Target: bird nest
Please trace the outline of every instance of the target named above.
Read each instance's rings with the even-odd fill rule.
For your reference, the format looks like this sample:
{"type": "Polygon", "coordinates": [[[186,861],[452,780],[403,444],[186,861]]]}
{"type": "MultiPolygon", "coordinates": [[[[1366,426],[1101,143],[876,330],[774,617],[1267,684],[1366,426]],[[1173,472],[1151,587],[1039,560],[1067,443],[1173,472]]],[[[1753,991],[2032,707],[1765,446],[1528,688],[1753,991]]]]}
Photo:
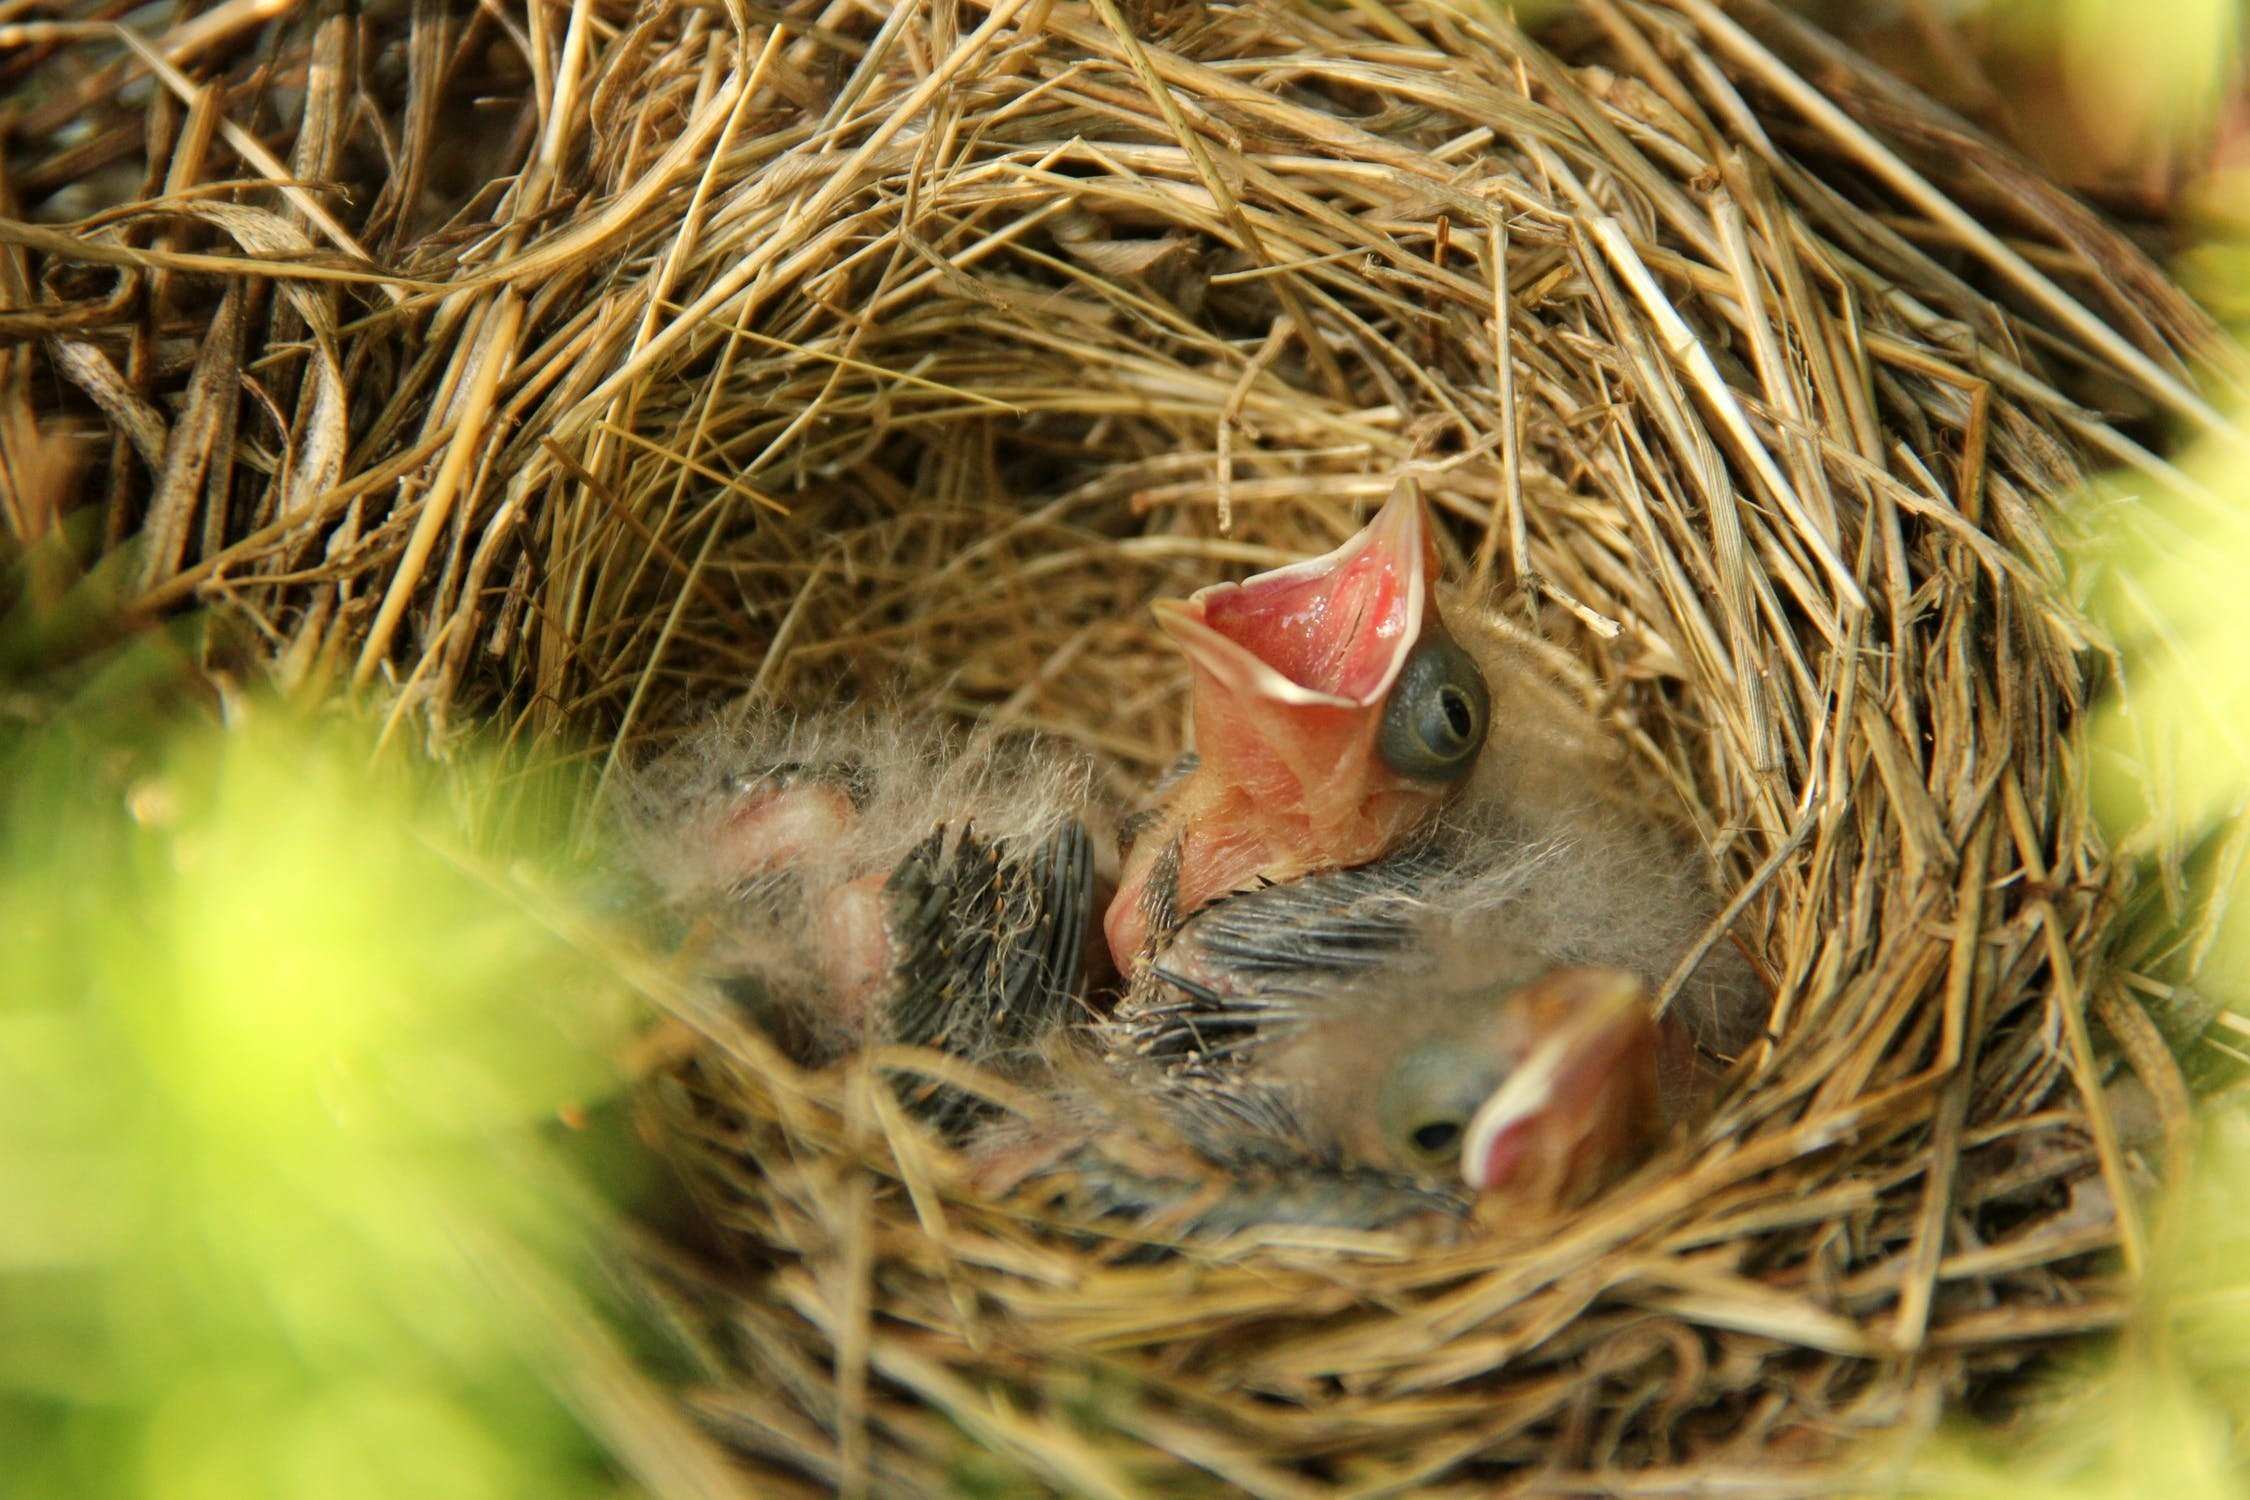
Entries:
{"type": "MultiPolygon", "coordinates": [[[[2140,1246],[2134,1190],[2186,1096],[2117,948],[2126,886],[2088,819],[2081,726],[2100,636],[2074,609],[2063,559],[2090,471],[2163,468],[2152,433],[2216,420],[2190,388],[2215,356],[2207,323],[2129,242],[1976,133],[1758,0],[1601,0],[1524,28],[1487,4],[1025,0],[875,7],[676,3],[370,8],[229,1],[146,35],[87,19],[15,23],[0,278],[9,435],[62,441],[140,609],[214,605],[254,624],[283,677],[376,687],[443,738],[485,722],[630,767],[727,694],[816,703],[851,690],[1052,734],[1091,750],[1119,793],[1141,789],[1182,745],[1185,672],[1151,632],[1147,601],[1333,546],[1404,475],[1444,520],[1451,572],[1544,640],[1555,671],[1679,797],[1773,995],[1769,1028],[1714,1117],[1537,1241],[1274,1230],[1217,1240],[1076,1219],[1049,1196],[992,1197],[857,1064],[808,1074],[685,988],[647,1102],[698,1197],[693,1231],[651,1238],[638,1262],[698,1351],[677,1397],[757,1483],[870,1491],[1376,1493],[1509,1482],[1558,1491],[1810,1485],[1848,1437],[1926,1421],[1941,1401],[2116,1317],[2140,1246]]],[[[56,524],[16,487],[9,522],[22,537],[56,524]]]]}

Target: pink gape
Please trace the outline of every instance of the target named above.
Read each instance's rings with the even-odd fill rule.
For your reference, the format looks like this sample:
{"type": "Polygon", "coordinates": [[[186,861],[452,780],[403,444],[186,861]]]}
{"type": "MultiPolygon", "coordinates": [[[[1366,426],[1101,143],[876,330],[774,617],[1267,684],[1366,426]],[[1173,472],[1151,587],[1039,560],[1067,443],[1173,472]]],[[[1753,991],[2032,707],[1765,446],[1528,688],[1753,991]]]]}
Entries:
{"type": "Polygon", "coordinates": [[[1660,1058],[1667,1045],[1645,984],[1621,971],[1564,967],[1511,996],[1511,1025],[1529,1038],[1503,1083],[1477,1109],[1463,1134],[1461,1176],[1474,1192],[1506,1194],[1512,1203],[1549,1208],[1568,1207],[1659,1140],[1665,1128],[1660,1058]]]}
{"type": "Polygon", "coordinates": [[[1190,660],[1197,768],[1179,782],[1157,822],[1136,839],[1104,922],[1109,949],[1121,975],[1132,975],[1150,935],[1143,896],[1156,862],[1175,841],[1179,849],[1175,916],[1182,918],[1232,891],[1368,862],[1390,852],[1446,795],[1445,789],[1392,772],[1377,756],[1376,741],[1388,695],[1413,647],[1438,620],[1430,583],[1438,561],[1424,504],[1411,486],[1402,486],[1362,531],[1327,555],[1154,606],[1159,624],[1190,660]]]}

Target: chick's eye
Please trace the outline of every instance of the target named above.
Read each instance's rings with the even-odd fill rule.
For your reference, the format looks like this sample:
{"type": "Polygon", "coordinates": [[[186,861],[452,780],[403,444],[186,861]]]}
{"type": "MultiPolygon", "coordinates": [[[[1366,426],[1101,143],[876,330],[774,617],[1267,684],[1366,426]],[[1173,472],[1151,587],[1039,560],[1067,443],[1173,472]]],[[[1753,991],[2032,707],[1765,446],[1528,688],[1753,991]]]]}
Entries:
{"type": "Polygon", "coordinates": [[[1385,764],[1399,774],[1421,780],[1450,781],[1464,775],[1480,750],[1487,734],[1490,702],[1487,685],[1473,658],[1446,634],[1433,630],[1414,648],[1402,668],[1387,702],[1378,738],[1378,750],[1385,764]]]}
{"type": "Polygon", "coordinates": [[[1497,1082],[1489,1058],[1460,1038],[1444,1034],[1408,1048],[1387,1073],[1376,1103],[1378,1120],[1391,1166],[1414,1174],[1450,1178],[1454,1172],[1470,1117],[1497,1082]]]}
{"type": "Polygon", "coordinates": [[[1458,1150],[1464,1129],[1463,1121],[1452,1118],[1427,1120],[1410,1131],[1408,1138],[1414,1153],[1426,1162],[1439,1165],[1448,1162],[1458,1150]]]}

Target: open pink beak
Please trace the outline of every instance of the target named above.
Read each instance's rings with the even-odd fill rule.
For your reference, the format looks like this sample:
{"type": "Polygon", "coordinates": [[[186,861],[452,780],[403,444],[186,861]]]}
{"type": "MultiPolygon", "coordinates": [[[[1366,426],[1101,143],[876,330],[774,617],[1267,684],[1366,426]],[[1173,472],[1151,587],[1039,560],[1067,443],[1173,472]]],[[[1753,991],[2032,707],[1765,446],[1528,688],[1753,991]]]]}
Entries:
{"type": "Polygon", "coordinates": [[[1659,1034],[1651,993],[1637,977],[1613,969],[1566,969],[1547,976],[1523,994],[1524,1024],[1534,1041],[1504,1082],[1473,1114],[1463,1139],[1460,1171],[1473,1191],[1509,1194],[1560,1206],[1586,1196],[1630,1165],[1662,1130],[1656,1081],[1659,1034]]]}
{"type": "MultiPolygon", "coordinates": [[[[1172,795],[1180,860],[1175,901],[1180,916],[1259,879],[1279,880],[1365,862],[1384,855],[1439,795],[1385,768],[1375,744],[1389,694],[1435,610],[1430,585],[1437,566],[1434,532],[1417,490],[1402,484],[1362,530],[1328,554],[1153,606],[1158,622],[1191,664],[1197,772],[1172,795]]],[[[1140,900],[1159,846],[1153,840],[1131,855],[1104,924],[1119,972],[1131,973],[1147,930],[1140,900]]]]}
{"type": "Polygon", "coordinates": [[[1365,528],[1330,553],[1243,580],[1206,587],[1185,600],[1160,600],[1154,607],[1160,625],[1210,683],[1231,697],[1297,708],[1365,709],[1383,700],[1421,629],[1437,558],[1425,507],[1411,485],[1401,485],[1365,528]]]}

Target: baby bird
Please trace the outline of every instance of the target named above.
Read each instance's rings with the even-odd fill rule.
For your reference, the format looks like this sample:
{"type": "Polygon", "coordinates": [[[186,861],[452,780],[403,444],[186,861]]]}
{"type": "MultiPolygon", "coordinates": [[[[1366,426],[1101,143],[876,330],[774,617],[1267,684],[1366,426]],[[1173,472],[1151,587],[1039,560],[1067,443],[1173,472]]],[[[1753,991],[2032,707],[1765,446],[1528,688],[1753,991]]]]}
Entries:
{"type": "Polygon", "coordinates": [[[1718,908],[1699,855],[1638,785],[1615,741],[1540,670],[1531,652],[1465,599],[1435,591],[1429,517],[1404,489],[1337,552],[1159,609],[1195,669],[1197,748],[1133,843],[1103,925],[1125,987],[1112,1016],[1099,1020],[1091,787],[1085,766],[1051,753],[872,716],[744,714],[707,733],[637,790],[643,860],[703,963],[806,1062],[826,1062],[872,1040],[924,1044],[1006,1072],[1050,1109],[1041,1129],[932,1106],[996,1183],[1075,1182],[1097,1210],[1200,1233],[1271,1222],[1368,1227],[1464,1214],[1475,1198],[1535,1218],[1580,1202],[1708,1104],[1719,1067],[1757,1035],[1764,995],[1746,960],[1725,941],[1711,947],[1662,1018],[1651,993],[1706,931],[1718,908]]]}
{"type": "MultiPolygon", "coordinates": [[[[978,1140],[976,1153],[1003,1181],[1069,1184],[1091,1208],[1182,1233],[1220,1233],[1262,1225],[1456,1228],[1470,1215],[1535,1225],[1584,1202],[1713,1105],[1724,1066],[1759,1036],[1767,995],[1746,957],[1726,940],[1710,946],[1661,1015],[1653,991],[1704,938],[1720,907],[1695,848],[1638,790],[1614,742],[1525,673],[1519,658],[1488,648],[1482,659],[1512,666],[1501,691],[1541,711],[1495,727],[1483,761],[1434,818],[1383,859],[1226,895],[1186,918],[1147,958],[1113,1016],[1090,1027],[1102,1060],[1098,1071],[1066,1054],[1044,1088],[1054,1113],[1043,1130],[1003,1125],[978,1140]]],[[[1481,646],[1498,639],[1466,609],[1458,629],[1481,646]]]]}
{"type": "Polygon", "coordinates": [[[1321,1160],[1279,1092],[1251,1082],[1228,1091],[1182,1085],[1159,1066],[1112,1067],[1091,1045],[1089,999],[1109,976],[1099,957],[1089,823],[1103,823],[1084,764],[1046,747],[986,734],[958,734],[916,717],[857,713],[785,714],[768,710],[731,713],[628,782],[615,813],[627,852],[682,953],[802,1066],[827,1066],[879,1041],[925,1045],[1003,1075],[1045,1111],[1037,1125],[994,1113],[955,1091],[907,1081],[903,1096],[968,1156],[991,1190],[1067,1179],[1090,1189],[1089,1209],[1150,1231],[1213,1234],[1277,1224],[1371,1228],[1413,1221],[1457,1223],[1465,1200],[1457,1190],[1321,1160]]]}
{"type": "Polygon", "coordinates": [[[1706,934],[1719,909],[1702,858],[1634,773],[1616,740],[1545,674],[1530,649],[1467,598],[1431,587],[1428,515],[1404,487],[1365,530],[1328,557],[1204,592],[1159,614],[1195,667],[1197,764],[1161,793],[1160,810],[1127,855],[1125,880],[1105,924],[1128,989],[1102,1037],[1116,1067],[1154,1066],[1184,1084],[1275,1093],[1314,1154],[1382,1171],[1448,1176],[1472,1189],[1558,1207],[1583,1195],[1707,1101],[1718,1061],[1739,1055],[1762,1025],[1765,990],[1731,942],[1714,942],[1659,1021],[1652,993],[1706,934]]]}
{"type": "Polygon", "coordinates": [[[1504,806],[1526,835],[1574,833],[1590,819],[1648,820],[1616,743],[1544,671],[1533,652],[1464,594],[1438,584],[1434,525],[1413,483],[1403,481],[1362,531],[1327,555],[1155,605],[1158,622],[1190,661],[1194,749],[1158,787],[1153,806],[1127,820],[1123,872],[1103,922],[1114,966],[1129,980],[1183,919],[1230,893],[1368,863],[1394,853],[1456,803],[1504,806]]]}
{"type": "Polygon", "coordinates": [[[1077,1190],[1083,1207],[1137,1221],[1144,1230],[1212,1234],[1273,1225],[1456,1232],[1479,1208],[1520,1224],[1542,1223],[1583,1201],[1642,1159],[1674,1120],[1660,1077],[1658,1027],[1645,985],[1618,970],[1545,968],[1519,954],[1512,987],[1486,954],[1470,974],[1412,951],[1322,992],[1302,994],[1288,1019],[1262,1018],[1272,1029],[1258,1066],[1174,1069],[1150,1059],[1111,1059],[1105,1071],[1061,1061],[1046,1092],[1049,1114],[1035,1123],[1001,1122],[972,1143],[988,1188],[1048,1180],[1077,1190]]]}
{"type": "Polygon", "coordinates": [[[768,710],[735,712],[701,732],[629,786],[620,818],[631,854],[684,947],[759,1023],[806,1063],[824,1063],[875,1040],[930,1046],[982,1063],[1029,1048],[1081,1005],[1095,908],[1093,844],[1082,816],[1091,808],[1089,767],[1046,747],[989,733],[963,735],[926,720],[867,712],[793,716],[768,710]]]}
{"type": "Polygon", "coordinates": [[[1520,1207],[1547,1211],[1577,1203],[1710,1103],[1721,1066],[1758,1036],[1766,995],[1744,956],[1724,940],[1710,947],[1661,1019],[1652,993],[1703,935],[1719,908],[1697,858],[1673,828],[1629,800],[1600,742],[1558,740],[1514,785],[1504,758],[1491,759],[1432,825],[1382,861],[1229,896],[1187,920],[1146,965],[1103,1035],[1118,1066],[1152,1067],[1187,1086],[1278,1093],[1313,1153],[1344,1164],[1455,1182],[1520,1207]]]}
{"type": "Polygon", "coordinates": [[[1160,804],[1139,820],[1104,927],[1118,971],[1129,975],[1177,921],[1232,891],[1374,860],[1397,846],[1463,780],[1485,740],[1493,706],[1487,678],[1447,631],[1432,584],[1438,561],[1429,518],[1416,488],[1403,482],[1366,527],[1330,554],[1155,605],[1158,623],[1191,663],[1195,754],[1160,791],[1160,804]]]}

